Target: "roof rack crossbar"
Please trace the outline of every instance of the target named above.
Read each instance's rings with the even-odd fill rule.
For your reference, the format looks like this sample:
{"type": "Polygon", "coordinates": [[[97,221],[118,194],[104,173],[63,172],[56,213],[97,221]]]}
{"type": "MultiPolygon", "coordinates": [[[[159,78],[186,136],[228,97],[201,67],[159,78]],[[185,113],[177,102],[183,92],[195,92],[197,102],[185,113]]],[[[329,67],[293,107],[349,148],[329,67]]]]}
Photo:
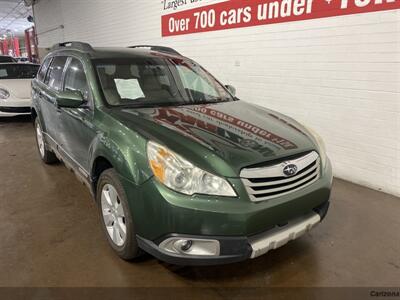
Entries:
{"type": "Polygon", "coordinates": [[[68,42],[59,43],[55,44],[52,48],[51,50],[53,50],[67,48],[75,49],[89,52],[93,51],[93,49],[91,45],[87,43],[76,41],[66,41],[68,42]]]}
{"type": "Polygon", "coordinates": [[[175,55],[182,56],[179,52],[172,48],[164,46],[148,45],[136,45],[134,46],[130,46],[127,48],[147,48],[151,50],[156,51],[173,54],[175,55]]]}

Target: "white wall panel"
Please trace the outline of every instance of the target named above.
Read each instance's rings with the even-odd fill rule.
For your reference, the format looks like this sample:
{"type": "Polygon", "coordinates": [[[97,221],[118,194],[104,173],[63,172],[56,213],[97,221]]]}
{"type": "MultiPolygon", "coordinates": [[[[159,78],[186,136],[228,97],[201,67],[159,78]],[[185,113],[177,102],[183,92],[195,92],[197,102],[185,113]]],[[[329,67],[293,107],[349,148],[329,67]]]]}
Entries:
{"type": "MultiPolygon", "coordinates": [[[[66,26],[60,35],[52,33],[39,35],[40,47],[49,47],[56,39],[88,41],[95,46],[122,46],[145,43],[171,46],[202,64],[224,82],[235,85],[242,99],[285,113],[311,126],[321,134],[326,142],[328,151],[333,163],[336,176],[400,196],[400,11],[388,11],[237,29],[161,38],[162,3],[158,1],[138,0],[91,1],[41,0],[34,8],[38,32],[60,25],[66,26]]],[[[206,4],[214,1],[202,1],[206,4]]]]}

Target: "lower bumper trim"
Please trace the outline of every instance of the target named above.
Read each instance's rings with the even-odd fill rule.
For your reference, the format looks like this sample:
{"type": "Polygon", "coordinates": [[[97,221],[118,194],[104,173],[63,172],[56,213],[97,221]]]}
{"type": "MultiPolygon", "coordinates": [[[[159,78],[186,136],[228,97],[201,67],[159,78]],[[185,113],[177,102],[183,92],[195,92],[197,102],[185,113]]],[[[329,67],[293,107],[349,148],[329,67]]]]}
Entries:
{"type": "Polygon", "coordinates": [[[293,220],[283,227],[278,227],[272,230],[250,238],[249,239],[250,246],[252,247],[252,251],[251,258],[255,258],[265,254],[272,249],[276,249],[284,245],[288,242],[292,240],[296,239],[304,234],[310,230],[318,224],[322,220],[319,214],[313,212],[313,213],[301,218],[293,220]]]}
{"type": "Polygon", "coordinates": [[[27,113],[25,114],[31,113],[31,108],[29,107],[14,107],[0,106],[0,112],[11,113],[27,113]]]}
{"type": "Polygon", "coordinates": [[[137,235],[137,240],[140,248],[162,261],[175,265],[196,266],[215,265],[233,263],[243,261],[251,258],[255,258],[267,253],[272,249],[276,249],[284,245],[290,241],[298,238],[308,232],[323,220],[329,208],[329,200],[308,214],[290,221],[283,226],[277,226],[270,230],[256,235],[248,236],[202,236],[179,234],[171,234],[162,237],[154,241],[149,240],[137,235]],[[162,249],[163,241],[167,241],[175,238],[190,240],[214,240],[219,242],[220,248],[219,255],[212,256],[210,255],[196,255],[178,254],[162,249]]]}

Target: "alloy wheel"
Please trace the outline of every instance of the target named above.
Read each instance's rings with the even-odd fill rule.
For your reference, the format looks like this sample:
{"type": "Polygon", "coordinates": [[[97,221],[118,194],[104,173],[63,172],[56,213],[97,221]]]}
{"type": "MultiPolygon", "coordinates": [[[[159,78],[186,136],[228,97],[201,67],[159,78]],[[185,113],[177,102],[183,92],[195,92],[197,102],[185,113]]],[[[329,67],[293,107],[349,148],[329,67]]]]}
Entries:
{"type": "Polygon", "coordinates": [[[126,241],[127,232],[126,224],[126,220],[123,206],[121,201],[115,188],[110,184],[105,184],[102,189],[101,198],[101,204],[103,219],[108,233],[114,244],[120,247],[123,246],[126,241]]]}
{"type": "Polygon", "coordinates": [[[36,129],[36,133],[38,146],[40,154],[42,158],[45,156],[45,147],[44,143],[43,134],[39,123],[37,121],[36,129]]]}

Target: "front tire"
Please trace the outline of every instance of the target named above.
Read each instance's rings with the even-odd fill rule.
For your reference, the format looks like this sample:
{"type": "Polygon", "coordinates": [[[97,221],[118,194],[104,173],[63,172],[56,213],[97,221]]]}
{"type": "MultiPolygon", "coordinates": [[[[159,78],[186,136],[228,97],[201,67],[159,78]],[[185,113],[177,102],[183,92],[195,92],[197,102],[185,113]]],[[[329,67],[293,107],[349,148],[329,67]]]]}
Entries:
{"type": "Polygon", "coordinates": [[[58,162],[58,160],[56,156],[53,152],[49,150],[47,145],[46,145],[43,132],[38,117],[36,117],[34,121],[35,132],[36,142],[39,154],[43,162],[47,164],[53,164],[58,162]]]}
{"type": "Polygon", "coordinates": [[[125,191],[119,179],[117,172],[113,169],[108,169],[102,173],[98,181],[96,195],[102,227],[110,246],[111,246],[118,256],[125,260],[130,260],[140,256],[140,250],[136,238],[136,234],[125,191]]]}

